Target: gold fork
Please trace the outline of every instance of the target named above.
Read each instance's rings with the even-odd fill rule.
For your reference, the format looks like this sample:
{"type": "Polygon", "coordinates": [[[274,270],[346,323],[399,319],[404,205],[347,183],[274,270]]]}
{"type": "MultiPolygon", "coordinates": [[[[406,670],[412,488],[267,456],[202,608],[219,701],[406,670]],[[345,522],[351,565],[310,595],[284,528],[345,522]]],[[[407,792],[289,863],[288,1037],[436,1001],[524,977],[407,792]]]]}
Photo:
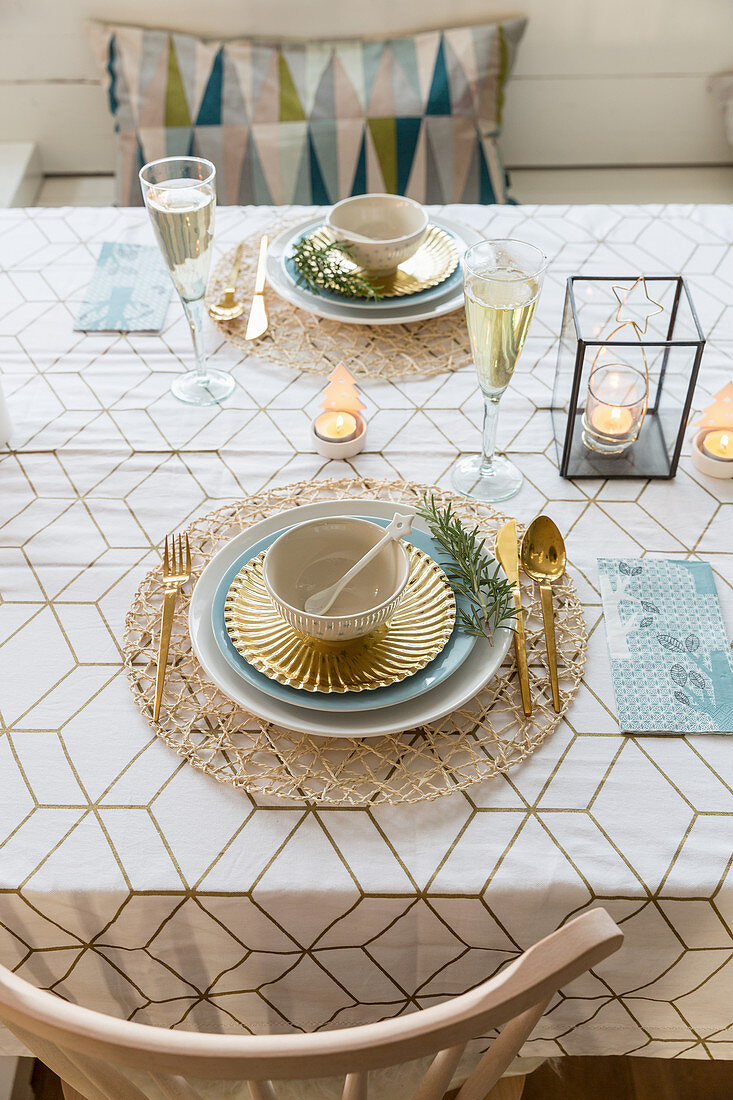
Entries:
{"type": "Polygon", "coordinates": [[[171,535],[170,552],[168,536],[166,537],[162,571],[165,588],[157,669],[155,698],[153,716],[154,721],[158,721],[165,678],[173,616],[177,595],[182,585],[189,580],[191,573],[191,563],[189,539],[187,533],[185,537],[185,562],[184,558],[184,545],[180,533],[177,537],[171,535]]]}

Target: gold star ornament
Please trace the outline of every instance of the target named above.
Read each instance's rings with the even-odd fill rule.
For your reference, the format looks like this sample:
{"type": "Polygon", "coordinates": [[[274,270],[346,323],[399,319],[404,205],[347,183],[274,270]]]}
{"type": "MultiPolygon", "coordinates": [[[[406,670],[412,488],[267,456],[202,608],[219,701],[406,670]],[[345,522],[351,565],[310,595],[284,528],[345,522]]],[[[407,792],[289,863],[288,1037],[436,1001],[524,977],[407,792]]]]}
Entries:
{"type": "Polygon", "coordinates": [[[619,286],[613,286],[612,290],[619,304],[615,319],[622,324],[631,324],[640,337],[646,334],[650,318],[664,312],[664,307],[659,303],[650,297],[645,277],[640,275],[630,287],[619,286]]]}

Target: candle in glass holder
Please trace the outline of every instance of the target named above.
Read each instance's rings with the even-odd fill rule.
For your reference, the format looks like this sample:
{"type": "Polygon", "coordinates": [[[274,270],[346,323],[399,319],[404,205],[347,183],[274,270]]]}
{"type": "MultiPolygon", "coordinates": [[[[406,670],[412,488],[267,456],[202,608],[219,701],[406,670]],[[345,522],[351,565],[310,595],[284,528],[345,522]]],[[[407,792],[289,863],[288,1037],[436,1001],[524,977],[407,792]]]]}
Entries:
{"type": "Polygon", "coordinates": [[[627,364],[613,363],[595,367],[589,379],[586,406],[582,422],[583,426],[582,441],[587,448],[601,454],[610,456],[620,454],[630,446],[638,437],[647,407],[648,387],[646,375],[627,364]]]}

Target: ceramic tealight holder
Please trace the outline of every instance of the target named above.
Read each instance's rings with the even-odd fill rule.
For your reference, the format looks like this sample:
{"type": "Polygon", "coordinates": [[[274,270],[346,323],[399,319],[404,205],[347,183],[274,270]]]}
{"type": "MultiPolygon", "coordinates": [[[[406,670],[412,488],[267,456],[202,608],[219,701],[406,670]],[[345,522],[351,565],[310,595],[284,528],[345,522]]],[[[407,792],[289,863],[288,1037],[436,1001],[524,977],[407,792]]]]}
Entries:
{"type": "Polygon", "coordinates": [[[320,405],[324,411],[311,423],[311,438],[316,451],[328,459],[348,459],[363,451],[366,441],[367,424],[362,414],[364,406],[359,397],[354,379],[341,363],[329,376],[329,382],[320,405]]]}
{"type": "Polygon", "coordinates": [[[733,382],[729,382],[715,396],[712,403],[701,415],[692,438],[691,455],[694,466],[704,475],[719,479],[733,479],[733,382]]]}
{"type": "Polygon", "coordinates": [[[346,417],[339,418],[338,414],[333,415],[334,434],[321,434],[317,426],[320,422],[321,431],[327,430],[331,420],[327,414],[323,414],[314,421],[311,426],[311,436],[316,452],[329,459],[347,459],[353,457],[364,449],[366,438],[366,421],[357,413],[350,417],[355,423],[355,429],[343,437],[343,423],[346,417]]]}
{"type": "Polygon", "coordinates": [[[733,430],[715,430],[703,429],[695,433],[692,442],[691,453],[693,465],[704,475],[718,479],[733,479],[733,430]]]}

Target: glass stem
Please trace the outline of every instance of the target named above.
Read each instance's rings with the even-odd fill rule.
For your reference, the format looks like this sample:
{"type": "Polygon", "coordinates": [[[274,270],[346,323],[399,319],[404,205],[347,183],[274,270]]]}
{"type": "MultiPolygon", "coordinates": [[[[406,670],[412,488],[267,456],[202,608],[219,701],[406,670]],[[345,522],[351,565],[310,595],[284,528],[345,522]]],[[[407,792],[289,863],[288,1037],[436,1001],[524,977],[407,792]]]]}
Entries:
{"type": "Polygon", "coordinates": [[[482,444],[482,451],[481,474],[488,474],[492,472],[495,451],[498,417],[499,397],[494,397],[484,394],[484,410],[482,444]]]}
{"type": "Polygon", "coordinates": [[[204,345],[203,326],[203,297],[190,301],[182,300],[184,312],[190,328],[193,343],[195,367],[194,368],[198,381],[205,385],[207,379],[206,356],[204,345]]]}

